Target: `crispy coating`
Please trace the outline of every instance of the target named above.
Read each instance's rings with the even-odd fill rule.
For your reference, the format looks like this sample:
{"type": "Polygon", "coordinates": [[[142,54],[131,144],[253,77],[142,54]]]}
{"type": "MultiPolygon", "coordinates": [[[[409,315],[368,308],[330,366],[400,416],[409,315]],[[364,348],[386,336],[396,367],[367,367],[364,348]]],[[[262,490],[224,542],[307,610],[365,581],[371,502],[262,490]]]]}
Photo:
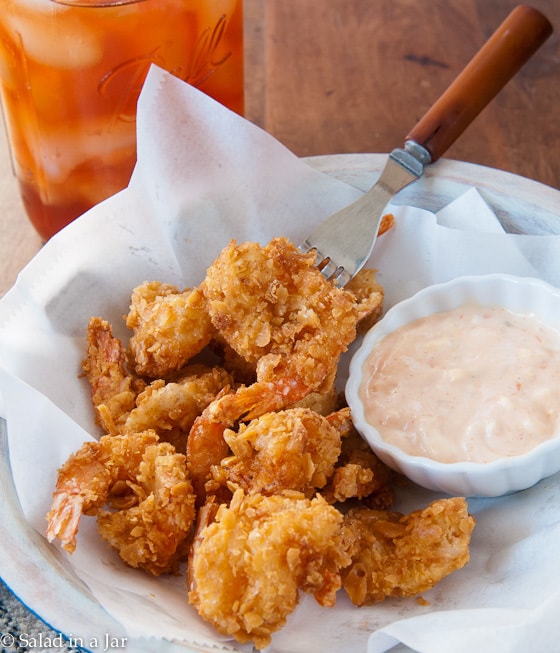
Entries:
{"type": "Polygon", "coordinates": [[[201,504],[205,501],[204,489],[212,467],[219,464],[224,456],[223,433],[239,420],[248,421],[270,412],[284,409],[300,401],[313,392],[325,393],[332,388],[339,358],[355,338],[358,313],[353,296],[329,283],[314,266],[312,256],[302,254],[285,238],[275,238],[266,246],[248,242],[238,245],[234,240],[223,250],[207,271],[206,278],[200,287],[205,296],[212,323],[228,346],[249,363],[256,366],[257,381],[251,385],[238,387],[235,392],[223,394],[211,403],[195,421],[188,438],[187,448],[190,472],[201,504]],[[211,455],[202,455],[205,450],[211,455]]]}
{"type": "Polygon", "coordinates": [[[429,589],[446,576],[469,562],[469,544],[475,521],[468,513],[468,506],[464,497],[436,500],[426,508],[404,515],[397,513],[358,508],[350,510],[345,517],[345,524],[355,537],[352,553],[352,563],[343,572],[343,586],[352,602],[359,606],[381,601],[388,597],[409,597],[429,589]]]}
{"type": "MultiPolygon", "coordinates": [[[[313,594],[320,605],[332,607],[342,585],[355,606],[420,593],[468,562],[473,521],[464,498],[442,500],[409,515],[386,511],[393,504],[392,472],[377,458],[353,427],[350,411],[334,386],[339,358],[358,333],[370,327],[381,315],[384,294],[372,270],[362,270],[343,291],[332,286],[313,265],[313,255],[302,255],[287,239],[275,238],[267,245],[231,242],[209,268],[201,287],[181,291],[167,283],[147,282],[133,291],[126,323],[133,332],[128,353],[103,319],[93,317],[88,327],[88,352],[82,366],[89,382],[98,421],[110,436],[86,444],[60,468],[46,535],[72,553],[81,514],[96,515],[100,536],[116,549],[126,563],[156,575],[176,571],[188,552],[187,582],[189,603],[220,632],[263,649],[297,605],[301,591],[313,594]],[[206,346],[221,366],[208,369],[188,362],[206,346]],[[350,500],[352,506],[344,516],[334,506],[350,500]]],[[[379,233],[392,227],[392,216],[385,216],[379,233]]]]}
{"type": "Polygon", "coordinates": [[[357,328],[359,334],[365,333],[370,328],[378,321],[381,316],[383,308],[384,291],[382,286],[376,280],[376,271],[368,268],[362,268],[346,286],[346,290],[352,294],[355,299],[358,309],[359,320],[357,328]]]}
{"type": "Polygon", "coordinates": [[[223,459],[215,475],[222,476],[230,488],[241,488],[249,493],[254,492],[269,495],[288,490],[299,491],[311,497],[318,488],[324,487],[332,473],[341,449],[341,436],[326,418],[309,409],[295,408],[273,413],[268,413],[246,424],[240,424],[238,432],[228,429],[224,433],[224,438],[234,455],[223,459]]]}
{"type": "Polygon", "coordinates": [[[209,343],[214,332],[202,293],[197,288],[181,291],[173,285],[156,282],[146,282],[133,290],[129,312],[126,318],[126,325],[134,332],[129,344],[130,351],[134,359],[135,371],[137,375],[152,378],[164,378],[180,369],[209,343]]]}
{"type": "MultiPolygon", "coordinates": [[[[229,455],[229,448],[224,438],[225,423],[207,418],[207,414],[211,403],[195,421],[189,433],[187,440],[187,466],[197,497],[197,506],[203,505],[207,498],[207,485],[212,479],[212,468],[220,465],[221,461],[229,455]]],[[[218,394],[216,401],[231,392],[227,388],[218,394]]],[[[214,483],[211,492],[215,491],[214,483]]]]}
{"type": "Polygon", "coordinates": [[[316,412],[323,416],[327,416],[339,409],[341,405],[341,397],[334,383],[324,392],[312,392],[302,399],[291,406],[293,408],[307,408],[316,412]]]}
{"type": "Polygon", "coordinates": [[[250,385],[256,381],[256,363],[247,361],[232,348],[223,338],[219,332],[216,332],[209,344],[209,349],[219,358],[219,365],[231,373],[236,383],[241,384],[250,385]]]}
{"type": "Polygon", "coordinates": [[[103,436],[99,441],[87,442],[65,462],[59,471],[51,509],[47,516],[48,523],[47,538],[51,542],[57,537],[67,551],[74,552],[76,545],[76,535],[82,514],[98,516],[98,531],[130,566],[143,568],[154,575],[174,571],[185,553],[187,537],[195,518],[195,495],[187,474],[185,456],[177,453],[169,443],[160,443],[156,432],[147,431],[129,435],[103,436]]]}
{"type": "Polygon", "coordinates": [[[312,391],[326,391],[332,384],[339,358],[355,337],[358,314],[353,296],[329,283],[313,265],[313,256],[301,254],[286,238],[276,238],[264,247],[256,243],[230,243],[209,268],[201,289],[207,301],[212,322],[228,345],[247,361],[256,365],[257,383],[238,390],[235,396],[216,406],[210,417],[215,420],[225,420],[229,426],[241,416],[251,419],[270,411],[284,408],[302,399],[312,391]]]}
{"type": "Polygon", "coordinates": [[[87,327],[87,354],[81,365],[90,385],[92,401],[96,411],[96,421],[108,432],[119,429],[116,425],[121,424],[135,404],[136,395],[144,388],[144,383],[128,371],[126,350],[119,339],[113,336],[111,325],[106,321],[98,317],[91,317],[87,327]]]}
{"type": "Polygon", "coordinates": [[[380,236],[388,231],[394,227],[395,223],[395,219],[394,215],[390,213],[383,215],[380,226],[378,232],[378,236],[380,236]]]}
{"type": "Polygon", "coordinates": [[[88,344],[87,357],[81,364],[90,384],[92,399],[96,412],[96,420],[107,434],[132,433],[152,429],[156,431],[162,440],[170,442],[180,451],[185,451],[188,434],[196,418],[216,397],[222,389],[233,384],[233,377],[220,367],[209,368],[203,365],[187,365],[172,380],[156,379],[148,385],[142,380],[127,371],[126,352],[119,339],[113,337],[111,326],[99,318],[92,318],[88,325],[88,344]]]}
{"type": "Polygon", "coordinates": [[[338,459],[335,468],[327,486],[322,492],[323,496],[331,503],[339,503],[352,499],[366,500],[369,508],[387,509],[393,504],[393,492],[392,483],[395,473],[379,459],[355,429],[352,422],[349,408],[345,408],[332,415],[329,419],[338,421],[337,427],[344,436],[342,441],[341,454],[338,459]]]}
{"type": "MultiPolygon", "coordinates": [[[[357,328],[358,334],[363,334],[375,324],[380,318],[383,310],[384,290],[382,286],[376,281],[376,270],[368,268],[362,268],[350,281],[345,287],[354,297],[358,306],[359,316],[359,320],[357,328]]],[[[395,221],[394,214],[385,214],[382,219],[378,232],[379,237],[394,227],[395,221]]]]}
{"type": "Polygon", "coordinates": [[[122,433],[132,433],[152,429],[157,432],[161,440],[172,443],[177,451],[185,451],[189,432],[196,418],[216,397],[222,389],[230,386],[233,382],[231,375],[219,367],[210,368],[200,365],[186,366],[180,377],[171,383],[160,380],[153,381],[137,398],[135,406],[126,417],[121,429],[122,433]]]}
{"type": "Polygon", "coordinates": [[[297,493],[266,497],[258,494],[246,495],[239,489],[234,495],[230,506],[220,505],[214,522],[202,529],[195,538],[191,560],[189,599],[203,618],[211,623],[222,633],[233,636],[239,642],[252,642],[260,649],[268,645],[272,634],[284,625],[287,617],[297,606],[300,590],[313,594],[321,605],[332,607],[335,601],[335,594],[340,585],[340,569],[350,562],[347,551],[349,545],[342,524],[342,515],[320,497],[310,500],[297,493]]]}

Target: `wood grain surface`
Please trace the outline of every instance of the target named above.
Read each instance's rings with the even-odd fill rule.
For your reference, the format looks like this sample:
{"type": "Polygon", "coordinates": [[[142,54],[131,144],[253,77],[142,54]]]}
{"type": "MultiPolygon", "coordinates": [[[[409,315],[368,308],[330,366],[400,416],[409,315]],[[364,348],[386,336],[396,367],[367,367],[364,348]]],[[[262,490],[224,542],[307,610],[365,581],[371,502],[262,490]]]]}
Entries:
{"type": "MultiPolygon", "coordinates": [[[[511,0],[244,0],[246,43],[246,116],[300,156],[346,153],[387,152],[402,144],[403,137],[451,82],[517,3],[511,0]]],[[[542,11],[554,25],[555,33],[477,119],[445,157],[502,169],[560,188],[560,0],[533,0],[532,5],[542,11]]],[[[5,140],[0,140],[0,296],[12,285],[18,272],[42,245],[25,217],[11,172],[5,140]]]]}
{"type": "MultiPolygon", "coordinates": [[[[249,75],[253,75],[260,92],[248,98],[248,117],[263,127],[299,155],[358,152],[386,152],[401,144],[405,135],[444,90],[517,3],[509,0],[248,0],[245,5],[256,14],[248,26],[256,29],[259,45],[249,61],[249,75]]],[[[446,157],[499,168],[560,188],[560,2],[556,0],[536,0],[530,4],[544,12],[556,31],[447,153],[446,157]]],[[[251,77],[246,86],[251,90],[251,77]]]]}

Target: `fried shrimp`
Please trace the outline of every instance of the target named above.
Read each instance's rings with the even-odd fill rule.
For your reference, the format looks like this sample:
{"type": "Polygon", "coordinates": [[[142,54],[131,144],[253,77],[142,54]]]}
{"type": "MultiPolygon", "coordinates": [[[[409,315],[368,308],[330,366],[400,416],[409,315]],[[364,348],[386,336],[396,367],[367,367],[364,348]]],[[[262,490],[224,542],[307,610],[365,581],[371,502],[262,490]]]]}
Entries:
{"type": "Polygon", "coordinates": [[[173,285],[156,282],[149,282],[135,288],[132,294],[129,312],[126,318],[126,325],[134,332],[129,344],[134,361],[136,375],[152,378],[164,378],[177,371],[210,342],[214,332],[202,293],[197,288],[181,291],[173,285]]]}
{"type": "Polygon", "coordinates": [[[142,390],[145,384],[139,379],[128,371],[126,350],[119,339],[113,336],[111,325],[106,321],[98,317],[92,317],[88,323],[87,332],[87,352],[86,357],[82,363],[82,368],[88,380],[91,391],[92,402],[96,410],[96,421],[103,427],[106,432],[117,431],[121,423],[125,420],[127,415],[134,407],[137,394],[142,390]]]}
{"type": "Polygon", "coordinates": [[[356,605],[360,606],[382,601],[387,597],[408,597],[430,589],[443,578],[454,571],[463,567],[469,561],[469,544],[475,521],[468,513],[467,503],[464,497],[436,500],[426,508],[406,515],[398,513],[357,508],[349,511],[345,517],[345,524],[355,536],[352,552],[352,563],[343,572],[343,586],[351,601],[356,605]]]}
{"type": "Polygon", "coordinates": [[[250,385],[256,381],[256,363],[247,361],[228,345],[219,332],[216,333],[209,344],[210,350],[218,357],[220,366],[231,373],[237,384],[241,384],[250,385]]]}
{"type": "Polygon", "coordinates": [[[152,429],[157,432],[161,440],[172,443],[178,451],[185,451],[188,435],[196,418],[216,397],[222,389],[230,386],[233,382],[231,375],[219,367],[210,368],[200,365],[186,366],[176,381],[168,382],[161,380],[153,381],[136,399],[135,406],[126,417],[120,430],[124,433],[132,433],[152,429]]]}
{"type": "Polygon", "coordinates": [[[126,435],[104,436],[98,441],[87,442],[65,462],[59,471],[51,509],[47,516],[47,537],[50,543],[57,537],[67,551],[74,552],[76,545],[76,537],[81,515],[97,515],[99,533],[119,554],[128,565],[145,569],[154,575],[174,571],[181,557],[185,555],[187,537],[195,518],[194,493],[186,471],[185,456],[177,453],[169,443],[160,443],[155,431],[126,435]]]}
{"type": "MultiPolygon", "coordinates": [[[[313,595],[320,606],[333,607],[340,588],[356,606],[419,594],[468,562],[473,521],[464,498],[443,499],[411,514],[392,513],[394,473],[376,456],[356,431],[337,376],[340,358],[358,334],[380,317],[384,295],[373,270],[362,270],[343,290],[336,287],[315,267],[313,254],[303,254],[285,238],[275,238],[268,244],[230,242],[210,266],[200,286],[182,291],[166,283],[147,282],[133,289],[126,324],[133,334],[124,346],[104,319],[92,317],[87,329],[88,349],[82,368],[89,382],[97,420],[108,435],[86,443],[60,467],[46,528],[49,543],[57,539],[72,554],[82,515],[95,516],[100,537],[129,565],[156,575],[176,572],[186,562],[186,594],[193,609],[220,633],[260,649],[269,646],[273,634],[283,627],[304,593],[313,595]]],[[[395,219],[385,215],[379,233],[391,228],[395,219]]]]}
{"type": "Polygon", "coordinates": [[[315,266],[312,255],[303,255],[286,238],[275,238],[265,248],[257,243],[228,244],[210,267],[200,288],[206,299],[211,320],[223,340],[245,360],[256,366],[256,382],[248,386],[240,386],[235,392],[225,393],[210,404],[196,420],[188,437],[187,453],[205,449],[216,452],[216,457],[202,456],[203,465],[189,464],[197,492],[209,478],[211,466],[219,464],[224,455],[223,432],[241,419],[247,421],[269,412],[281,410],[300,401],[313,392],[324,393],[332,388],[340,356],[355,338],[358,313],[353,296],[326,280],[315,266]]]}
{"type": "Polygon", "coordinates": [[[324,487],[332,473],[341,450],[341,436],[326,418],[309,409],[296,408],[274,413],[268,413],[246,424],[241,424],[237,432],[227,429],[224,433],[224,438],[234,455],[222,460],[220,467],[215,470],[215,477],[233,488],[241,488],[250,493],[254,492],[269,495],[286,490],[297,490],[311,497],[318,488],[324,487]]]}
{"type": "Polygon", "coordinates": [[[334,384],[325,392],[313,392],[309,394],[303,399],[289,407],[294,408],[308,408],[324,416],[326,416],[335,411],[340,407],[341,402],[339,393],[334,384]]]}
{"type": "Polygon", "coordinates": [[[383,307],[384,292],[383,288],[376,280],[376,271],[368,268],[362,268],[350,281],[344,288],[353,295],[357,304],[359,317],[358,328],[358,333],[364,333],[380,319],[383,307]]]}
{"type": "Polygon", "coordinates": [[[352,422],[349,407],[332,414],[329,419],[338,429],[343,436],[341,452],[332,475],[322,494],[331,503],[340,503],[353,498],[362,499],[369,508],[387,509],[393,504],[393,489],[391,483],[394,477],[394,472],[379,459],[355,429],[352,422]]]}
{"type": "Polygon", "coordinates": [[[213,624],[219,632],[232,636],[239,642],[252,642],[260,649],[268,645],[272,634],[284,625],[287,617],[297,607],[300,590],[312,594],[322,606],[334,606],[336,592],[340,586],[340,570],[350,562],[347,550],[349,546],[342,524],[342,515],[320,497],[311,500],[298,493],[289,493],[267,497],[257,494],[245,495],[243,490],[237,490],[229,506],[221,505],[213,522],[198,532],[193,544],[189,581],[189,601],[204,619],[213,624]]]}
{"type": "Polygon", "coordinates": [[[225,248],[209,268],[205,279],[200,287],[207,301],[211,321],[228,345],[247,361],[256,365],[257,382],[224,398],[220,404],[213,406],[208,416],[215,421],[223,421],[230,427],[237,418],[251,419],[273,410],[280,410],[302,399],[313,391],[326,391],[332,384],[339,358],[355,338],[358,313],[353,296],[326,280],[314,264],[313,256],[301,254],[286,238],[275,238],[265,247],[255,243],[237,244],[234,240],[225,248]]]}
{"type": "Polygon", "coordinates": [[[233,377],[222,368],[199,365],[188,365],[171,381],[160,379],[152,381],[149,385],[137,377],[128,373],[126,366],[126,353],[120,341],[112,336],[110,324],[98,318],[93,318],[88,325],[88,354],[82,365],[91,387],[92,401],[96,410],[96,419],[106,433],[112,435],[137,432],[154,429],[161,439],[171,443],[180,451],[184,451],[188,434],[196,418],[211,402],[223,388],[233,384],[233,377]]]}

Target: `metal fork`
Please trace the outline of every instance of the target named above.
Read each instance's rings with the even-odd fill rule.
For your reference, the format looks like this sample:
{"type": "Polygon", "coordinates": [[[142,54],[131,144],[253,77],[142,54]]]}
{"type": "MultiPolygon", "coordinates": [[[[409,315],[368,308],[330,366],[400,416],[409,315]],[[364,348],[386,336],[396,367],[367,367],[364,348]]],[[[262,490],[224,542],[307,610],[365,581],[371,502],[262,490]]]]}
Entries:
{"type": "Polygon", "coordinates": [[[533,8],[521,5],[513,10],[455,80],[408,134],[403,147],[392,151],[379,178],[373,187],[354,203],[327,218],[298,246],[302,253],[315,251],[315,264],[326,278],[332,280],[336,286],[343,287],[353,278],[369,259],[374,246],[385,207],[398,192],[422,176],[425,167],[440,158],[477,116],[553,32],[552,26],[546,17],[533,8]]]}

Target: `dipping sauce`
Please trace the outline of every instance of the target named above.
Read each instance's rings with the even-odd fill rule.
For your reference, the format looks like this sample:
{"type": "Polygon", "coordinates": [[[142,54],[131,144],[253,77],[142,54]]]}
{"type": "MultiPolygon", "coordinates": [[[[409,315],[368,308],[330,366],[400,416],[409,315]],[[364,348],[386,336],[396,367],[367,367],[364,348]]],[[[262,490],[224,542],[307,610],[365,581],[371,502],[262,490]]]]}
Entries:
{"type": "Polygon", "coordinates": [[[560,409],[560,333],[531,315],[521,315],[499,307],[488,308],[475,305],[466,305],[456,309],[419,319],[386,336],[378,342],[364,364],[360,393],[367,421],[378,430],[383,439],[412,455],[422,456],[446,463],[465,461],[484,462],[522,454],[554,436],[559,425],[560,409]]]}

